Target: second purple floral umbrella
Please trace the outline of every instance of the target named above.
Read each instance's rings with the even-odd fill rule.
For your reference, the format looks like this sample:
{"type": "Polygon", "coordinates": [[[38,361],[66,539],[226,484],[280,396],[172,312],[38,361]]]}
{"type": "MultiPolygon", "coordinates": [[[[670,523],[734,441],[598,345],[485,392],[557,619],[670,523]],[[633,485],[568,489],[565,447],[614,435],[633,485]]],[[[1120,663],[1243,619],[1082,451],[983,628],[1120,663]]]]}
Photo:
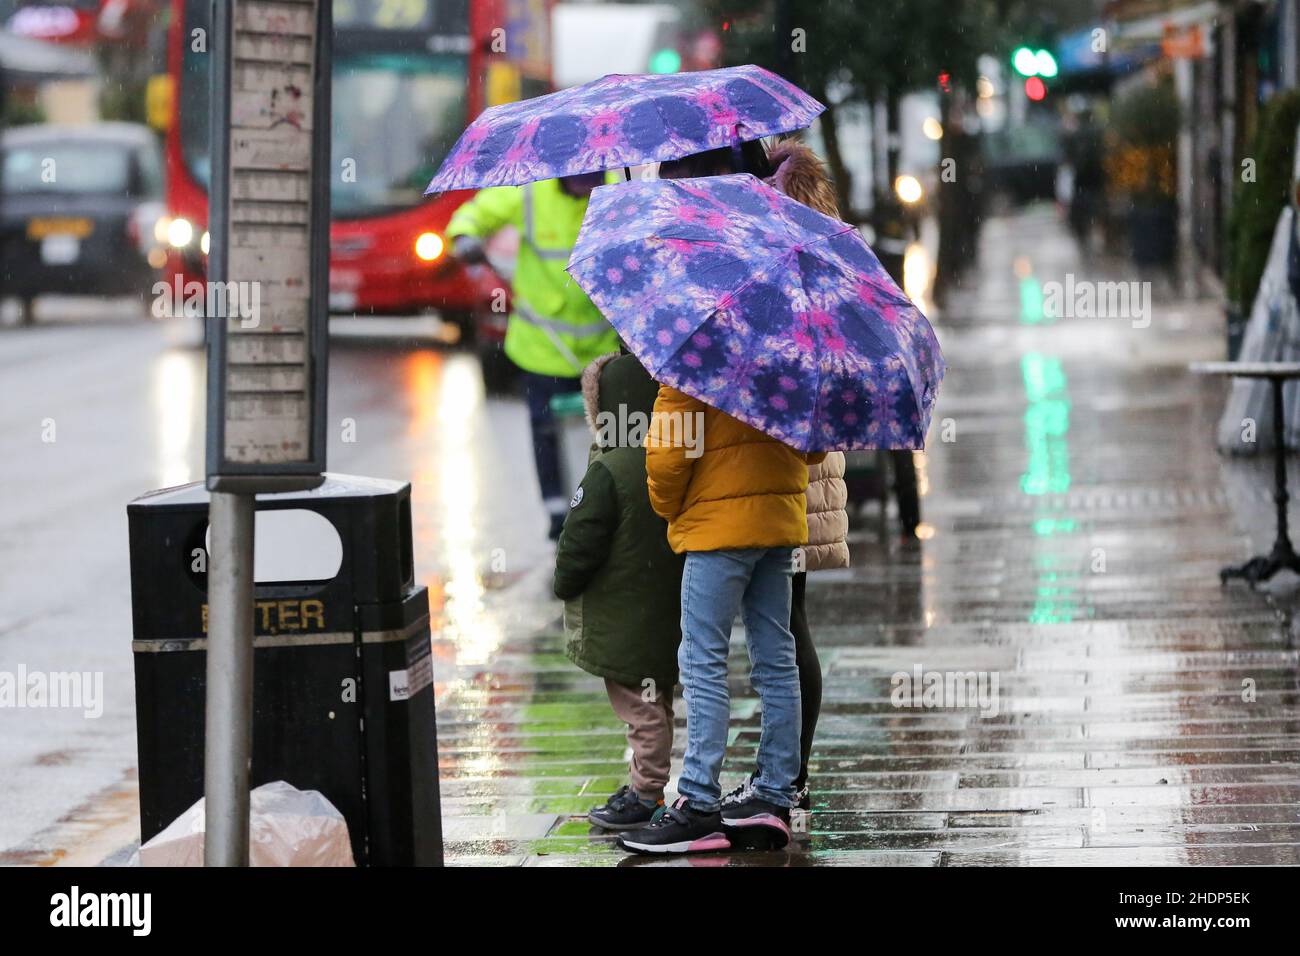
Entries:
{"type": "Polygon", "coordinates": [[[748,174],[621,184],[595,189],[567,269],[654,377],[801,450],[922,448],[945,365],[931,324],[891,279],[856,229],[784,196],[748,174]]]}
{"type": "Polygon", "coordinates": [[[509,185],[675,159],[707,150],[808,127],[824,108],[821,103],[784,79],[756,65],[675,74],[609,75],[590,83],[535,98],[499,105],[484,111],[457,140],[425,192],[509,185]]]}

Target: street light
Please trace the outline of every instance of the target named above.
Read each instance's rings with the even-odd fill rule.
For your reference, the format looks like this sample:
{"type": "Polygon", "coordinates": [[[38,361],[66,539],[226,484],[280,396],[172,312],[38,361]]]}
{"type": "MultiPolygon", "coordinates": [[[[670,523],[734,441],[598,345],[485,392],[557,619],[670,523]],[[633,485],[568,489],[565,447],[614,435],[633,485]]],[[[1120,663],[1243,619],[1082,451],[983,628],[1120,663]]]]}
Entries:
{"type": "Polygon", "coordinates": [[[903,202],[910,205],[919,202],[922,198],[924,193],[922,185],[915,176],[905,174],[897,177],[895,181],[895,191],[899,199],[903,202]]]}

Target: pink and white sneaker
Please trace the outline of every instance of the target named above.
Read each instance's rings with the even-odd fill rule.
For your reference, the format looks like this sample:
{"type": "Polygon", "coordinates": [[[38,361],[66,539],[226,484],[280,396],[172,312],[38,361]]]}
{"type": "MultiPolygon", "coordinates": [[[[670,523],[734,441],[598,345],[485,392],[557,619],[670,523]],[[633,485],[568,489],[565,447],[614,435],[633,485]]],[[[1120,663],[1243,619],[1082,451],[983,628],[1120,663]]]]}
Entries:
{"type": "Polygon", "coordinates": [[[718,851],[731,849],[731,843],[724,828],[721,814],[717,811],[708,814],[689,807],[685,798],[679,798],[672,806],[664,808],[648,826],[621,835],[616,842],[623,850],[645,854],[682,854],[718,851]]]}
{"type": "Polygon", "coordinates": [[[746,798],[722,806],[722,822],[736,848],[777,850],[785,847],[791,842],[791,812],[789,808],[770,803],[750,793],[746,798]]]}

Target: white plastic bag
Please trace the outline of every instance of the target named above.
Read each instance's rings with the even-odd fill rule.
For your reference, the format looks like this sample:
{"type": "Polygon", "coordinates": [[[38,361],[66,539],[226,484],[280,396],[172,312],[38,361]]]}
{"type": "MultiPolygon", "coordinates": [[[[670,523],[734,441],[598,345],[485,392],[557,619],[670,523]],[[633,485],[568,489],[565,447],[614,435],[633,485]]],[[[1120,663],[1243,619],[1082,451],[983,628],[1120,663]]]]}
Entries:
{"type": "MultiPolygon", "coordinates": [[[[318,791],[302,791],[283,781],[276,781],[256,788],[250,793],[250,865],[255,866],[353,867],[354,863],[346,823],[341,813],[318,791]]],[[[201,799],[167,827],[140,848],[140,866],[203,866],[205,815],[205,801],[201,799]]]]}

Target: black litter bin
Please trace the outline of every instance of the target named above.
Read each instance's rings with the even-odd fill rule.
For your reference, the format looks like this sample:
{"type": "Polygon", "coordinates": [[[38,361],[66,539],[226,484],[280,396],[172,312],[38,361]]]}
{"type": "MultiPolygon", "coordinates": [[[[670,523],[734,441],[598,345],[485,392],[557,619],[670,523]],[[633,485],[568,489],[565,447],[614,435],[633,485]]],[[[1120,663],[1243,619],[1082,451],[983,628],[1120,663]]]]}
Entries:
{"type": "MultiPolygon", "coordinates": [[[[281,581],[256,585],[252,786],[283,779],[297,788],[318,790],[345,815],[357,865],[441,865],[442,852],[428,590],[414,585],[409,484],[327,473],[325,482],[313,490],[257,496],[256,512],[298,509],[325,517],[340,537],[343,555],[336,574],[327,580],[281,581]]],[[[203,795],[207,594],[205,537],[208,523],[208,492],[201,482],[146,494],[128,504],[142,841],[151,839],[203,795]]]]}

